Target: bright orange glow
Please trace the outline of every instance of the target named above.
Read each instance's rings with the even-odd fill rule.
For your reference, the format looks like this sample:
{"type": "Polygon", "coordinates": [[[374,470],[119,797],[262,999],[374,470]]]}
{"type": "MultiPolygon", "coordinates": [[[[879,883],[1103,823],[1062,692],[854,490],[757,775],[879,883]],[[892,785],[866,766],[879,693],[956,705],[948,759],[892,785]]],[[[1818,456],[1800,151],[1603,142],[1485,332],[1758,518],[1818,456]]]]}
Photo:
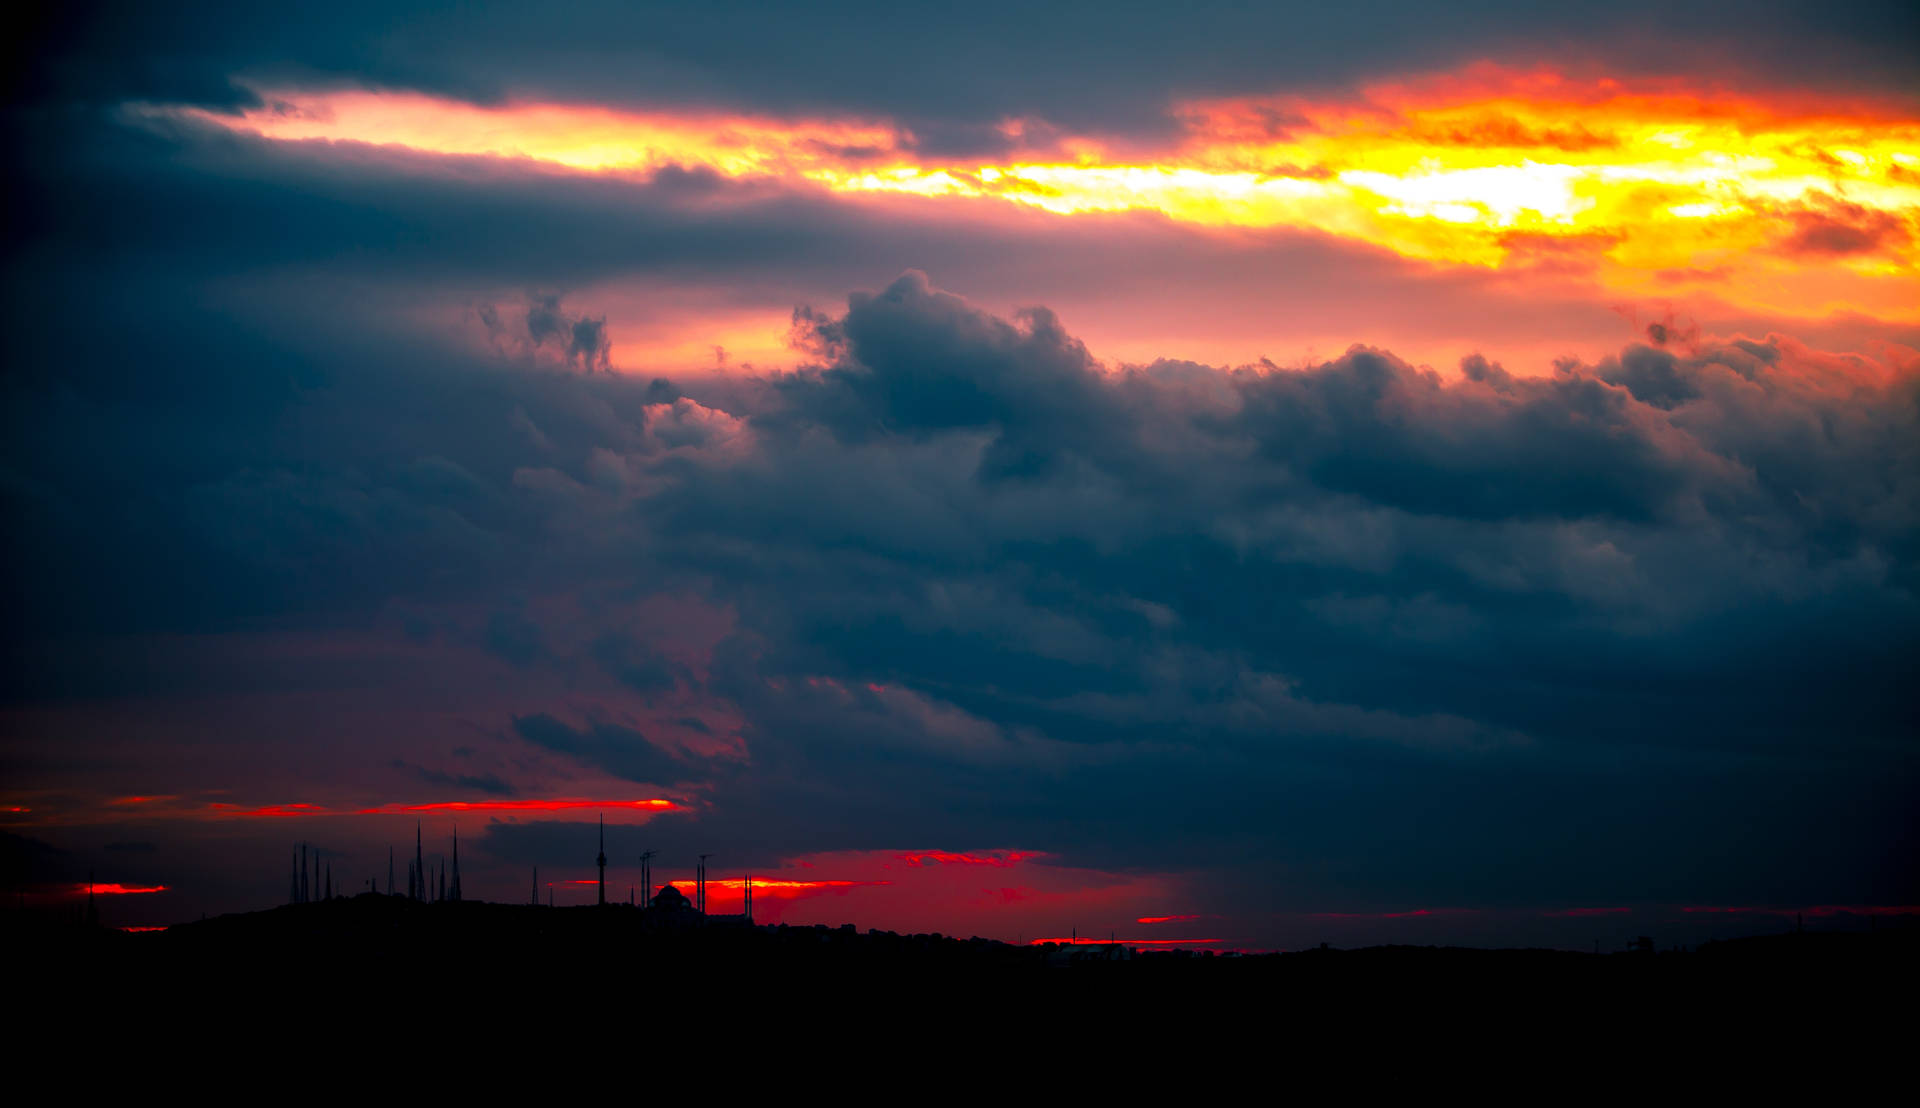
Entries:
{"type": "Polygon", "coordinates": [[[72,887],[76,893],[85,894],[90,891],[97,895],[118,895],[151,894],[167,891],[168,887],[163,885],[149,886],[129,886],[116,883],[95,883],[90,885],[83,882],[72,887]]]}
{"type": "Polygon", "coordinates": [[[919,159],[911,135],[883,122],[799,120],[612,110],[593,106],[529,103],[484,107],[403,92],[263,90],[264,106],[233,116],[144,104],[136,114],[182,116],[272,139],[368,142],[439,154],[515,158],[575,171],[643,173],[672,165],[704,168],[727,176],[783,179],[841,193],[997,200],[1061,214],[1140,211],[1218,230],[1296,228],[1352,239],[1430,263],[1578,277],[1619,294],[1662,297],[1702,290],[1747,307],[1802,314],[1852,311],[1892,320],[1920,321],[1920,121],[1875,105],[1724,93],[1666,82],[1581,81],[1559,74],[1481,67],[1419,84],[1379,86],[1350,99],[1246,98],[1186,102],[1176,108],[1181,137],[1153,148],[1073,136],[998,165],[919,159]]]}
{"type": "Polygon", "coordinates": [[[1192,914],[1140,917],[1135,922],[1139,924],[1147,925],[1174,922],[1188,922],[1200,919],[1200,915],[1192,914]]]}
{"type": "Polygon", "coordinates": [[[523,103],[489,108],[404,91],[333,90],[317,94],[294,91],[266,93],[266,103],[236,120],[196,109],[178,113],[282,140],[354,141],[454,155],[521,159],[579,170],[645,172],[669,166],[700,167],[728,175],[834,173],[862,160],[898,158],[902,137],[890,124],[868,121],[798,121],[712,113],[634,113],[587,105],[523,103]]]}

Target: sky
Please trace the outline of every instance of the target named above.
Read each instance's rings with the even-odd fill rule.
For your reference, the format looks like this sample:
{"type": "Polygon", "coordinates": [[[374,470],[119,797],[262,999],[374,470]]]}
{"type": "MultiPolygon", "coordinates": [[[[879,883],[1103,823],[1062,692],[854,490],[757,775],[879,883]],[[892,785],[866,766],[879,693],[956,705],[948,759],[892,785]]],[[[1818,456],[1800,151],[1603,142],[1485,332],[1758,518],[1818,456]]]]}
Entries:
{"type": "Polygon", "coordinates": [[[1079,935],[1249,951],[1391,942],[1615,947],[1920,915],[1920,701],[1920,11],[1899,3],[1321,4],[444,4],[83,4],[7,17],[4,432],[0,437],[7,593],[0,705],[0,837],[14,908],[71,911],[92,874],[112,925],[153,926],[282,903],[300,843],[350,892],[388,883],[388,848],[459,854],[468,897],[590,903],[597,820],[606,820],[609,896],[625,901],[644,849],[677,882],[708,852],[722,911],[752,874],[758,918],[1024,940],[1079,935]]]}

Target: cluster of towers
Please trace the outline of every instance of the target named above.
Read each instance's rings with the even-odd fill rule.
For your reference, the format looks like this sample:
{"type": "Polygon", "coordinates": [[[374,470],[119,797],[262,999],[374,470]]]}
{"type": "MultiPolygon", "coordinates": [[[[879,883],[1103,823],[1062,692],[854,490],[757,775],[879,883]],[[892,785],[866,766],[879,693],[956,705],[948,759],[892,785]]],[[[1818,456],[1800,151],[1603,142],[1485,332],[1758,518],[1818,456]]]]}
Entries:
{"type": "MultiPolygon", "coordinates": [[[[690,908],[703,916],[707,915],[707,861],[712,854],[700,854],[696,867],[694,896],[690,901],[675,888],[673,896],[663,901],[659,897],[671,884],[655,887],[652,875],[652,862],[657,852],[648,849],[639,855],[640,877],[637,899],[635,888],[630,886],[628,905],[648,909],[672,903],[677,908],[690,908]]],[[[599,823],[598,850],[594,861],[598,874],[596,885],[596,905],[607,906],[606,881],[607,856],[605,849],[604,816],[599,823]]],[[[738,917],[716,917],[741,919],[751,923],[753,916],[753,883],[750,875],[743,879],[743,909],[738,917]]],[[[529,905],[536,906],[542,903],[538,866],[533,866],[529,905]]],[[[553,888],[550,882],[546,887],[546,905],[550,907],[555,903],[553,888]]]]}
{"type": "MultiPolygon", "coordinates": [[[[452,836],[450,855],[429,863],[425,858],[422,826],[416,822],[415,856],[407,864],[405,898],[422,903],[462,901],[457,832],[452,836]]],[[[303,842],[292,856],[289,895],[290,903],[300,904],[332,899],[338,894],[332,880],[330,861],[323,864],[318,853],[303,842]]],[[[689,908],[703,916],[707,915],[707,862],[712,854],[701,854],[697,860],[694,895],[690,901],[677,891],[667,899],[682,910],[689,908]]],[[[636,904],[635,891],[630,887],[628,905],[644,908],[654,908],[662,889],[671,888],[670,883],[657,890],[652,881],[652,862],[656,852],[649,850],[640,854],[640,895],[636,904]]],[[[604,816],[599,824],[599,848],[594,862],[598,870],[597,905],[606,906],[606,863],[604,816]]],[[[738,918],[750,923],[753,918],[753,887],[751,875],[743,879],[743,911],[738,918]]],[[[387,879],[388,895],[399,895],[395,874],[395,856],[390,846],[387,879]]],[[[541,903],[539,874],[535,866],[529,904],[537,906],[541,903]]],[[[381,892],[377,877],[368,879],[368,886],[374,894],[381,892]]],[[[548,884],[547,905],[553,906],[552,883],[548,884]]]]}
{"type": "Polygon", "coordinates": [[[289,902],[297,904],[333,899],[334,893],[331,876],[331,862],[326,863],[323,871],[317,850],[312,851],[310,857],[309,844],[302,842],[291,858],[289,902]]]}
{"type": "MultiPolygon", "coordinates": [[[[410,900],[425,902],[457,902],[463,899],[459,865],[457,832],[452,836],[450,860],[438,858],[430,865],[424,858],[422,828],[416,823],[416,856],[408,864],[406,897],[410,900]]],[[[331,875],[331,862],[322,865],[317,849],[310,852],[309,844],[302,842],[292,858],[289,897],[289,903],[300,904],[333,899],[337,893],[331,875]]],[[[399,892],[395,877],[393,852],[390,847],[386,890],[391,895],[399,892]]],[[[370,878],[367,885],[373,893],[381,892],[377,878],[370,878]]]]}
{"type": "MultiPolygon", "coordinates": [[[[457,830],[452,837],[450,860],[437,858],[431,866],[424,859],[421,826],[416,822],[416,857],[409,863],[407,899],[425,902],[458,902],[463,899],[459,866],[457,830]]],[[[392,861],[390,852],[389,876],[390,888],[393,880],[392,861]]]]}

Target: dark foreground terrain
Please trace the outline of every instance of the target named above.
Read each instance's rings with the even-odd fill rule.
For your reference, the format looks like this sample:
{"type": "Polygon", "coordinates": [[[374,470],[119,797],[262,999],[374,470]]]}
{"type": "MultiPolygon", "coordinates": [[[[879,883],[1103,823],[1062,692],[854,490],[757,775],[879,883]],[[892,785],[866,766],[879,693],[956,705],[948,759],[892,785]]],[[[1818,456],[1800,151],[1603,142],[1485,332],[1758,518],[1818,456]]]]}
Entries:
{"type": "Polygon", "coordinates": [[[1546,950],[1386,947],[1236,957],[1010,945],[987,940],[823,927],[757,926],[619,907],[558,909],[468,902],[432,904],[368,895],[181,924],[162,932],[128,933],[9,918],[9,998],[15,1011],[40,1014],[23,1026],[24,1058],[38,1035],[63,1043],[76,1027],[103,1029],[122,1051],[229,1051],[276,1039],[386,1072],[396,1040],[499,1067],[557,1064],[553,1050],[633,1061],[635,1051],[891,1050],[1058,1049],[1112,1054],[1105,1067],[1168,1051],[1198,1051],[1241,1066],[1284,1054],[1296,1066],[1313,1063],[1315,1050],[1376,1059],[1341,1079],[1372,1080],[1379,1051],[1443,1043],[1450,1065],[1501,1064],[1543,1052],[1580,1052],[1593,1065],[1683,1055],[1699,1066],[1724,1055],[1749,1068],[1850,1056],[1854,1068],[1899,1055],[1911,1039],[1920,929],[1791,934],[1709,943],[1689,952],[1598,954],[1546,950]]]}

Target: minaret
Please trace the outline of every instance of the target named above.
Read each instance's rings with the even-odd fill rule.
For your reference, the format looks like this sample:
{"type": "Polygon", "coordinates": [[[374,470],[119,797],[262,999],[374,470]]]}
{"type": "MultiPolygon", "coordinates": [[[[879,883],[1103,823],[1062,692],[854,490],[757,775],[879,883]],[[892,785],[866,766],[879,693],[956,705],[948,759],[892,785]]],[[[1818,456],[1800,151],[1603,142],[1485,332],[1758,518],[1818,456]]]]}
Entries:
{"type": "Polygon", "coordinates": [[[533,868],[533,880],[530,900],[530,904],[537,907],[539,904],[538,891],[539,893],[538,870],[536,864],[533,868]]]}
{"type": "Polygon", "coordinates": [[[606,856],[604,852],[604,814],[600,818],[599,843],[599,852],[597,858],[597,864],[599,872],[598,895],[598,905],[602,907],[606,906],[605,887],[605,878],[606,856]]]}
{"type": "Polygon", "coordinates": [[[753,913],[753,906],[751,877],[749,873],[744,879],[744,907],[743,911],[748,923],[752,923],[753,913]]]}
{"type": "Polygon", "coordinates": [[[304,841],[301,845],[300,860],[300,890],[299,899],[301,903],[309,902],[307,851],[307,845],[304,841]]]}
{"type": "Polygon", "coordinates": [[[290,882],[289,903],[296,905],[299,901],[299,891],[298,858],[297,854],[291,854],[289,873],[290,882]]]}
{"type": "Polygon", "coordinates": [[[394,894],[397,890],[394,879],[394,853],[393,848],[390,843],[389,855],[388,888],[389,895],[394,894]]]}
{"type": "Polygon", "coordinates": [[[460,876],[458,861],[458,842],[456,829],[453,838],[452,848],[451,881],[450,898],[457,903],[462,899],[460,876]]]}
{"type": "Polygon", "coordinates": [[[438,888],[437,901],[444,902],[447,898],[447,876],[445,860],[439,860],[436,865],[438,880],[438,888]]]}
{"type": "Polygon", "coordinates": [[[421,879],[420,899],[425,899],[428,892],[425,882],[425,874],[421,836],[420,821],[416,821],[416,854],[415,867],[421,879]]]}
{"type": "Polygon", "coordinates": [[[330,901],[333,897],[331,881],[331,866],[329,861],[326,866],[325,877],[325,888],[324,899],[330,901]]]}

